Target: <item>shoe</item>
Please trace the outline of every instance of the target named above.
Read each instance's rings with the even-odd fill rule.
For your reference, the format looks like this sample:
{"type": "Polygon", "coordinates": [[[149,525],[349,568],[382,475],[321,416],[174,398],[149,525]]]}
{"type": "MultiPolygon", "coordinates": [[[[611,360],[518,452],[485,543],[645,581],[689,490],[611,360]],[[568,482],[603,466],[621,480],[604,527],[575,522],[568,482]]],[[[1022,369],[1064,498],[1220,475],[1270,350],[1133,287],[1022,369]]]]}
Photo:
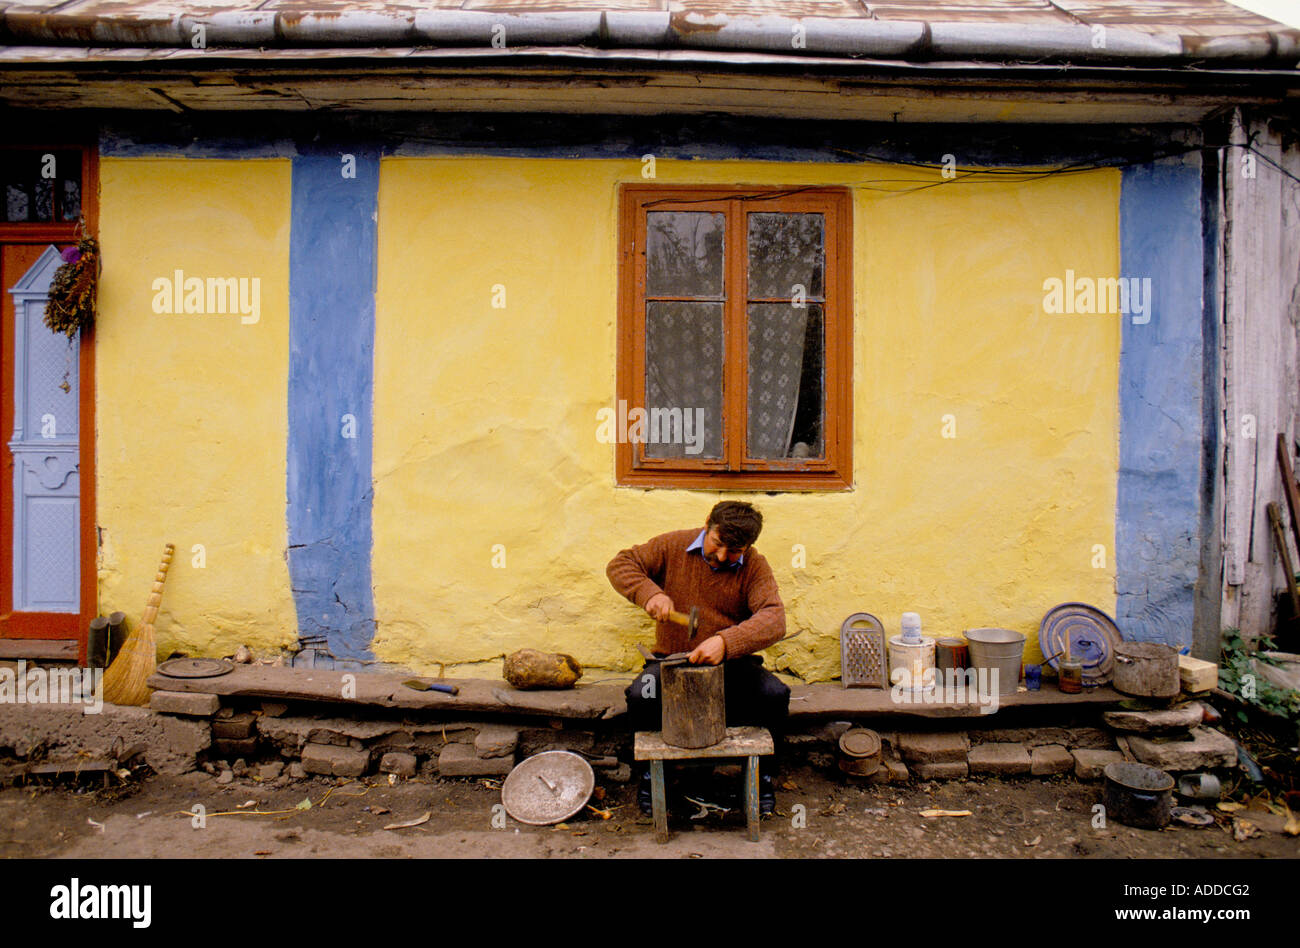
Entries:
{"type": "Polygon", "coordinates": [[[638,785],[637,795],[639,808],[641,813],[646,816],[650,816],[653,814],[652,791],[652,784],[651,775],[648,769],[643,773],[638,785]]]}
{"type": "Polygon", "coordinates": [[[773,778],[769,775],[760,775],[759,782],[759,807],[761,816],[767,816],[775,813],[775,794],[773,778]]]}

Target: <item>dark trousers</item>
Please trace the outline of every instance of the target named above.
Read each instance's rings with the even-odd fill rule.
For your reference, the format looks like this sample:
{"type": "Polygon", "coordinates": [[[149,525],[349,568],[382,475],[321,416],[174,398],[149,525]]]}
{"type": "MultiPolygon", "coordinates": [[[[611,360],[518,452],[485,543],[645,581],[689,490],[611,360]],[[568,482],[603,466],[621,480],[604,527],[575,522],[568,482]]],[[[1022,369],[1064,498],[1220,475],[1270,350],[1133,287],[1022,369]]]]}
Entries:
{"type": "MultiPolygon", "coordinates": [[[[790,688],[764,668],[762,657],[749,655],[723,662],[727,727],[756,726],[767,728],[771,732],[778,754],[786,730],[790,695],[790,688]]],[[[649,661],[625,691],[629,722],[634,730],[659,731],[662,727],[662,712],[659,662],[649,661]]],[[[775,774],[775,755],[760,757],[760,773],[775,774]]]]}

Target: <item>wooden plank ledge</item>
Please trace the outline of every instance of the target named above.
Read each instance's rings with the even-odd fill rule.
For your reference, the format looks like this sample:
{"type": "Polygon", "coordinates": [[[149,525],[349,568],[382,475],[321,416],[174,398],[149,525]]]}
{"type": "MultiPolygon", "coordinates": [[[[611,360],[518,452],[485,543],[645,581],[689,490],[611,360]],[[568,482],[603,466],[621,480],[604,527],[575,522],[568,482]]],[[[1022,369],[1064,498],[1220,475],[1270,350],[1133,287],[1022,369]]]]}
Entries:
{"type": "Polygon", "coordinates": [[[1021,691],[1011,695],[998,696],[998,711],[988,714],[981,713],[981,705],[976,702],[949,703],[943,702],[928,703],[921,696],[912,696],[908,702],[893,701],[890,689],[860,688],[844,688],[838,681],[791,686],[790,720],[836,717],[855,720],[864,718],[897,716],[932,719],[957,718],[977,718],[993,721],[1005,709],[1057,711],[1074,710],[1101,711],[1117,705],[1127,698],[1108,685],[1084,689],[1080,694],[1064,694],[1051,684],[1038,691],[1021,691]]]}
{"type": "Polygon", "coordinates": [[[76,662],[78,658],[78,641],[74,639],[23,639],[0,639],[0,660],[21,660],[25,659],[72,662],[76,662]]]}
{"type": "Polygon", "coordinates": [[[577,685],[571,689],[526,691],[517,689],[500,679],[437,679],[442,682],[460,687],[458,696],[435,691],[419,692],[401,684],[413,676],[407,674],[371,673],[249,665],[238,665],[229,674],[208,678],[173,678],[157,672],[148,679],[148,686],[158,690],[280,700],[296,700],[411,710],[431,710],[443,712],[503,713],[512,712],[559,718],[586,719],[609,719],[626,713],[623,683],[577,685]],[[356,694],[345,698],[345,685],[356,694]]]}

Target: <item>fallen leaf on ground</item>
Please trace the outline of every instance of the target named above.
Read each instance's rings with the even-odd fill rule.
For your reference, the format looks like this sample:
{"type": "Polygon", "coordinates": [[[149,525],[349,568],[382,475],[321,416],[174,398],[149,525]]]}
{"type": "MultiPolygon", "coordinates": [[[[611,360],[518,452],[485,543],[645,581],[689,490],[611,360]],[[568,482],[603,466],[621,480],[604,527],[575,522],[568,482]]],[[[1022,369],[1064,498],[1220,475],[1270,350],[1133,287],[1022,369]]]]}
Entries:
{"type": "Polygon", "coordinates": [[[1217,804],[1218,809],[1225,812],[1235,812],[1244,809],[1242,804],[1230,801],[1224,801],[1217,804]]]}
{"type": "Polygon", "coordinates": [[[597,786],[599,787],[594,788],[592,796],[598,801],[603,801],[606,795],[606,791],[604,787],[597,786]]]}
{"type": "Polygon", "coordinates": [[[408,821],[385,825],[384,830],[392,830],[417,826],[422,824],[428,822],[431,817],[431,811],[426,811],[423,815],[415,819],[408,821]]]}
{"type": "Polygon", "coordinates": [[[259,851],[254,851],[254,855],[262,856],[269,855],[273,852],[269,850],[257,850],[259,851]]]}
{"type": "Polygon", "coordinates": [[[605,810],[599,809],[589,804],[586,806],[590,811],[598,816],[603,820],[611,819],[613,814],[610,810],[605,810]]]}
{"type": "Polygon", "coordinates": [[[302,810],[309,810],[312,806],[312,801],[308,798],[304,798],[304,800],[297,804],[295,809],[302,810]]]}
{"type": "Polygon", "coordinates": [[[1024,846],[1028,848],[1036,847],[1040,843],[1042,839],[1041,835],[1033,837],[1033,839],[1025,842],[1024,846]]]}
{"type": "Polygon", "coordinates": [[[1257,827],[1252,822],[1243,819],[1239,819],[1234,822],[1233,831],[1234,839],[1239,842],[1245,841],[1256,835],[1262,835],[1257,827]]]}
{"type": "Polygon", "coordinates": [[[245,802],[236,806],[236,809],[245,809],[256,805],[258,801],[254,800],[249,800],[245,802]]]}
{"type": "Polygon", "coordinates": [[[799,789],[798,785],[792,780],[787,779],[782,784],[782,789],[789,791],[794,791],[799,789]]]}
{"type": "Polygon", "coordinates": [[[374,807],[371,811],[373,815],[382,815],[386,814],[391,813],[390,808],[382,806],[374,807]]]}
{"type": "Polygon", "coordinates": [[[920,815],[925,818],[946,817],[964,817],[973,815],[971,810],[954,810],[928,809],[920,812],[920,815]]]}
{"type": "Polygon", "coordinates": [[[105,824],[96,821],[88,817],[87,820],[88,824],[97,829],[102,833],[105,831],[105,824]]]}

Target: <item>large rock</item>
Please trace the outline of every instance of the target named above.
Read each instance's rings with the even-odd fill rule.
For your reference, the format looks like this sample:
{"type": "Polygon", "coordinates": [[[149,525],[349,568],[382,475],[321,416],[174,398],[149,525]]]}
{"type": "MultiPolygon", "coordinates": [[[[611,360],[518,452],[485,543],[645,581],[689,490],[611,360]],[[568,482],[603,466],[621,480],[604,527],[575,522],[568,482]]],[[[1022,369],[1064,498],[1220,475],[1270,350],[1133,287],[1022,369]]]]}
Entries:
{"type": "Polygon", "coordinates": [[[475,753],[482,758],[488,758],[512,756],[516,750],[520,734],[519,729],[500,725],[486,725],[479,731],[474,743],[475,753]]]}
{"type": "Polygon", "coordinates": [[[1070,751],[1061,745],[1050,744],[1032,748],[1030,755],[1031,762],[1030,773],[1035,776],[1048,776],[1069,773],[1074,767],[1074,759],[1070,751]]]}
{"type": "Polygon", "coordinates": [[[1075,765],[1075,776],[1082,780],[1100,779],[1105,766],[1113,762],[1122,762],[1124,758],[1120,751],[1083,748],[1072,751],[1075,765]]]}
{"type": "Polygon", "coordinates": [[[900,732],[897,736],[897,748],[899,753],[908,764],[966,762],[971,743],[966,732],[900,732]]]}
{"type": "Polygon", "coordinates": [[[1166,771],[1189,771],[1231,766],[1237,762],[1237,747],[1230,738],[1211,728],[1199,727],[1192,729],[1190,740],[1159,742],[1136,736],[1129,738],[1130,747],[1134,756],[1141,762],[1166,771]]]}
{"type": "Polygon", "coordinates": [[[1103,712],[1103,720],[1106,725],[1114,729],[1137,734],[1153,734],[1174,731],[1185,731],[1199,725],[1203,718],[1204,710],[1200,702],[1191,702],[1178,708],[1146,711],[1132,711],[1120,710],[1103,712]]]}
{"type": "Polygon", "coordinates": [[[502,775],[510,773],[514,766],[513,756],[509,757],[479,758],[470,744],[447,744],[438,757],[438,773],[444,776],[481,776],[502,775]]]}
{"type": "Polygon", "coordinates": [[[978,774],[1010,775],[1027,774],[1031,769],[1031,761],[1030,754],[1024,746],[1018,743],[987,743],[972,746],[967,757],[971,773],[978,774]]]}
{"type": "Polygon", "coordinates": [[[302,754],[302,765],[306,772],[333,776],[354,777],[364,775],[369,767],[370,755],[368,751],[327,744],[308,743],[304,746],[302,754]]]}
{"type": "MultiPolygon", "coordinates": [[[[950,779],[963,778],[969,776],[969,768],[965,759],[958,761],[924,762],[916,763],[911,767],[918,779],[950,779]]],[[[887,763],[893,777],[896,768],[887,763]]]]}
{"type": "Polygon", "coordinates": [[[220,709],[220,700],[215,694],[159,691],[153,691],[150,700],[150,709],[156,712],[195,717],[211,717],[220,709]]]}
{"type": "Polygon", "coordinates": [[[503,676],[513,687],[525,690],[534,689],[560,689],[573,687],[582,675],[581,665],[571,656],[561,653],[549,653],[525,647],[506,656],[503,668],[503,676]]]}

